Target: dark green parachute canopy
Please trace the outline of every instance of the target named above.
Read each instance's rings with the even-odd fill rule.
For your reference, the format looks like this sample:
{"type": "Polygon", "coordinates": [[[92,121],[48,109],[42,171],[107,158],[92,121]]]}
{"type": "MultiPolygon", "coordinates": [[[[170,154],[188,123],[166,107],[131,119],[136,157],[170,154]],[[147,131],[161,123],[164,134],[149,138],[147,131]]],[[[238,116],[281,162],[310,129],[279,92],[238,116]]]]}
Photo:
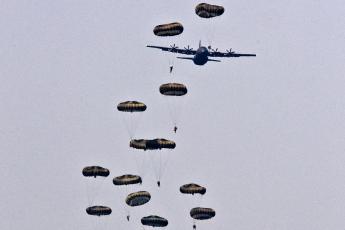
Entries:
{"type": "Polygon", "coordinates": [[[194,219],[200,220],[204,220],[209,219],[214,217],[216,213],[214,210],[210,208],[197,207],[190,210],[190,216],[194,219]]]}
{"type": "Polygon", "coordinates": [[[138,191],[140,192],[135,192],[130,194],[127,196],[125,201],[127,205],[134,207],[135,206],[139,206],[144,204],[148,202],[151,198],[151,196],[149,192],[145,191],[138,191]]]}
{"type": "Polygon", "coordinates": [[[104,206],[91,206],[86,209],[87,214],[92,215],[99,216],[106,215],[110,215],[112,212],[111,208],[104,206]]]}
{"type": "Polygon", "coordinates": [[[142,149],[146,150],[147,149],[146,144],[147,140],[143,139],[134,139],[130,141],[130,147],[138,149],[142,149]]]}
{"type": "Polygon", "coordinates": [[[117,109],[122,112],[141,112],[145,111],[147,107],[144,103],[136,101],[125,101],[127,102],[122,102],[118,104],[117,109]]]}
{"type": "Polygon", "coordinates": [[[174,149],[176,146],[175,142],[174,142],[170,140],[160,138],[158,139],[148,140],[146,143],[146,147],[149,149],[157,149],[155,148],[161,149],[163,148],[174,149]]]}
{"type": "Polygon", "coordinates": [[[195,12],[199,17],[206,18],[210,18],[222,15],[224,12],[224,7],[216,5],[213,5],[205,3],[199,3],[195,8],[195,12]]]}
{"type": "Polygon", "coordinates": [[[130,147],[138,149],[149,150],[155,150],[165,148],[169,149],[173,149],[176,147],[176,143],[172,141],[160,138],[156,138],[158,139],[149,140],[143,139],[134,139],[130,141],[130,147]]]}
{"type": "Polygon", "coordinates": [[[173,36],[178,35],[182,33],[184,29],[181,23],[177,22],[173,22],[175,23],[170,23],[166,24],[158,25],[154,27],[153,31],[156,36],[173,36]]]}
{"type": "Polygon", "coordinates": [[[116,185],[126,185],[142,183],[142,180],[140,176],[136,175],[133,175],[127,174],[125,175],[124,175],[113,178],[113,184],[116,185]]]}
{"type": "Polygon", "coordinates": [[[144,216],[141,220],[141,223],[144,225],[155,227],[164,227],[168,225],[168,220],[162,217],[157,216],[153,215],[145,217],[144,216]]]}
{"type": "Polygon", "coordinates": [[[186,184],[181,186],[180,188],[180,192],[184,194],[190,194],[194,195],[196,193],[203,195],[206,193],[206,188],[199,185],[198,184],[190,183],[191,184],[186,184]]]}
{"type": "Polygon", "coordinates": [[[162,84],[159,89],[161,94],[168,96],[183,96],[183,95],[187,94],[187,87],[185,85],[178,83],[168,83],[166,84],[162,84]]]}
{"type": "Polygon", "coordinates": [[[109,176],[110,173],[108,169],[98,166],[87,166],[82,170],[82,174],[86,177],[95,177],[100,176],[105,177],[109,176]]]}

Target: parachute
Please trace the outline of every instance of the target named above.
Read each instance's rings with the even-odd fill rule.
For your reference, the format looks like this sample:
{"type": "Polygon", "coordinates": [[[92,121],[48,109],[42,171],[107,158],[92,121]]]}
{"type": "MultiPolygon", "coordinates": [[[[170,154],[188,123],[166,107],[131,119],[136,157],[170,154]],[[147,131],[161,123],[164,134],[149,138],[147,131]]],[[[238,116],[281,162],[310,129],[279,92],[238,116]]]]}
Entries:
{"type": "Polygon", "coordinates": [[[181,23],[177,22],[172,23],[164,24],[163,24],[155,26],[153,30],[153,33],[157,36],[174,36],[178,35],[182,33],[184,29],[181,23]]]}
{"type": "MultiPolygon", "coordinates": [[[[182,33],[184,29],[182,24],[178,22],[175,22],[171,23],[158,25],[154,27],[153,32],[156,36],[163,37],[169,37],[176,36],[182,33]]],[[[167,58],[169,62],[169,71],[171,75],[174,67],[174,64],[177,54],[176,52],[175,55],[167,55],[167,58]]],[[[172,49],[177,48],[174,43],[174,45],[170,47],[172,47],[172,49]]]]}
{"type": "Polygon", "coordinates": [[[135,192],[128,195],[125,201],[127,205],[131,206],[133,207],[142,205],[148,202],[151,198],[151,196],[149,192],[145,191],[138,191],[140,192],[135,192]]]}
{"type": "Polygon", "coordinates": [[[146,144],[147,140],[141,139],[134,139],[130,141],[130,145],[129,146],[133,148],[139,149],[143,149],[145,150],[147,149],[146,144]]]}
{"type": "Polygon", "coordinates": [[[212,42],[215,38],[215,19],[222,15],[225,12],[224,7],[216,5],[213,5],[205,3],[199,3],[195,8],[195,13],[201,18],[206,19],[208,20],[202,20],[201,25],[206,39],[208,43],[208,49],[212,49],[212,42]]]}
{"type": "Polygon", "coordinates": [[[203,220],[210,219],[214,217],[216,213],[213,209],[209,208],[198,207],[191,209],[190,214],[190,216],[194,219],[199,220],[203,220]]]}
{"type": "Polygon", "coordinates": [[[138,149],[149,150],[156,150],[164,148],[170,149],[174,149],[176,146],[175,142],[168,140],[160,138],[156,138],[158,139],[149,140],[143,139],[134,139],[130,141],[130,147],[138,149]]]}
{"type": "MultiPolygon", "coordinates": [[[[150,140],[144,139],[132,139],[129,146],[136,149],[143,149],[144,151],[149,150],[173,149],[177,146],[176,145],[175,142],[168,140],[160,138],[157,139],[150,140]]],[[[166,159],[164,160],[161,153],[160,152],[158,156],[155,155],[157,154],[151,155],[150,161],[151,159],[153,167],[154,168],[158,187],[160,187],[160,180],[163,174],[167,161],[166,159]]]]}
{"type": "Polygon", "coordinates": [[[174,132],[176,133],[177,129],[177,125],[179,118],[180,111],[184,110],[183,109],[183,104],[179,97],[187,94],[187,88],[185,85],[178,83],[165,83],[167,84],[162,84],[159,89],[160,93],[165,96],[167,96],[167,103],[169,107],[170,116],[171,116],[173,124],[174,124],[174,132]]]}
{"type": "Polygon", "coordinates": [[[88,166],[83,168],[82,173],[85,178],[86,176],[86,182],[85,187],[86,185],[86,191],[89,205],[93,204],[97,196],[102,188],[103,183],[105,178],[109,176],[110,172],[109,170],[100,166],[88,166]]]}
{"type": "Polygon", "coordinates": [[[203,195],[206,193],[206,188],[199,185],[198,184],[190,183],[191,184],[186,184],[181,186],[180,188],[180,192],[184,194],[190,194],[194,195],[195,193],[203,195]]]}
{"type": "Polygon", "coordinates": [[[102,177],[106,177],[109,176],[110,173],[109,170],[100,166],[87,166],[82,170],[82,174],[86,177],[94,177],[96,178],[98,176],[102,177]]]}
{"type": "MultiPolygon", "coordinates": [[[[137,175],[126,174],[124,175],[113,178],[113,184],[116,186],[121,186],[125,185],[126,195],[128,194],[127,187],[127,185],[131,185],[140,184],[142,183],[142,179],[141,177],[137,175]]],[[[134,194],[131,200],[130,198],[130,204],[134,203],[135,204],[139,202],[144,202],[142,201],[146,198],[139,197],[135,197],[134,194]]],[[[124,205],[124,209],[126,213],[126,217],[129,222],[130,216],[130,211],[127,206],[124,205]]],[[[127,200],[131,194],[129,195],[128,195],[126,199],[126,203],[130,206],[132,206],[127,203],[127,200]]],[[[149,199],[144,203],[148,202],[149,199]]],[[[125,195],[123,194],[122,194],[123,196],[125,195]]]]}
{"type": "Polygon", "coordinates": [[[155,227],[164,227],[168,225],[168,220],[162,217],[157,216],[153,215],[145,217],[144,216],[141,220],[141,223],[144,225],[155,227]]]}
{"type": "Polygon", "coordinates": [[[148,140],[146,143],[147,150],[148,149],[160,149],[165,148],[170,149],[174,149],[176,146],[175,142],[168,140],[160,138],[158,139],[148,140]]]}
{"type": "Polygon", "coordinates": [[[135,175],[125,174],[127,175],[124,175],[113,178],[113,184],[116,185],[124,185],[137,184],[141,184],[142,182],[141,176],[135,175]]]}
{"type": "Polygon", "coordinates": [[[140,119],[142,112],[144,112],[147,108],[147,107],[144,103],[136,101],[126,101],[118,104],[117,107],[118,111],[123,112],[125,113],[123,114],[122,115],[122,119],[123,119],[128,132],[128,133],[131,139],[134,135],[140,119]]]}
{"type": "Polygon", "coordinates": [[[93,206],[86,208],[86,211],[88,215],[100,216],[109,215],[113,212],[112,211],[111,208],[104,206],[93,206]]]}
{"type": "Polygon", "coordinates": [[[162,84],[159,89],[161,94],[167,96],[182,96],[186,94],[187,93],[187,89],[185,85],[178,83],[168,83],[166,84],[162,84]]]}
{"type": "Polygon", "coordinates": [[[205,3],[199,3],[195,8],[195,12],[199,17],[204,18],[210,18],[222,15],[224,12],[224,7],[216,5],[213,5],[205,3]]]}
{"type": "Polygon", "coordinates": [[[145,111],[147,107],[144,103],[136,101],[125,101],[127,102],[122,102],[118,104],[117,109],[122,112],[141,112],[145,111]]]}
{"type": "MultiPolygon", "coordinates": [[[[196,220],[203,220],[210,219],[214,217],[216,213],[213,209],[209,208],[197,207],[192,209],[191,208],[190,215],[191,217],[196,220]]],[[[196,229],[196,225],[194,221],[193,228],[194,230],[196,229]]]]}

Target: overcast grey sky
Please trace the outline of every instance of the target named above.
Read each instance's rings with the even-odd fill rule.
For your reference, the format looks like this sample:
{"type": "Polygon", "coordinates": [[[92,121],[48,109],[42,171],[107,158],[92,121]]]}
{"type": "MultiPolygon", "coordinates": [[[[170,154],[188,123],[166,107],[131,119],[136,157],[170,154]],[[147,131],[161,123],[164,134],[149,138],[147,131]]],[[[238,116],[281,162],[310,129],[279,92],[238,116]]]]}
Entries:
{"type": "Polygon", "coordinates": [[[188,210],[193,206],[192,197],[183,196],[178,189],[183,183],[196,182],[206,186],[208,190],[202,201],[203,206],[212,207],[218,212],[215,218],[198,225],[198,229],[237,230],[305,230],[344,229],[345,187],[345,97],[344,93],[345,81],[345,3],[340,0],[323,1],[313,0],[211,1],[226,8],[224,15],[208,24],[194,14],[194,7],[199,1],[171,1],[79,0],[39,1],[1,0],[0,5],[0,119],[1,123],[0,142],[1,157],[0,216],[1,229],[60,229],[92,229],[95,218],[86,215],[85,210],[88,204],[82,168],[88,165],[101,165],[110,169],[111,174],[105,181],[98,202],[111,207],[114,213],[105,219],[107,229],[141,229],[139,219],[150,214],[158,214],[170,220],[167,229],[192,229],[188,210]],[[132,222],[128,225],[123,212],[123,196],[112,184],[111,179],[123,173],[137,173],[133,155],[142,153],[128,148],[128,135],[116,109],[117,103],[130,99],[144,101],[148,106],[136,135],[139,139],[160,137],[176,140],[177,147],[171,154],[161,188],[156,188],[153,173],[145,174],[143,187],[132,188],[151,191],[152,199],[148,204],[132,211],[132,222]],[[226,59],[219,63],[208,63],[204,66],[196,66],[190,61],[176,59],[173,77],[168,75],[168,54],[146,48],[146,44],[165,45],[175,43],[181,47],[188,45],[196,47],[200,38],[207,45],[207,31],[210,27],[214,31],[213,46],[223,50],[230,47],[239,52],[257,53],[257,58],[226,59]],[[157,90],[160,84],[174,81],[186,84],[189,90],[181,115],[178,133],[173,135],[170,117],[164,99],[157,90]],[[154,25],[179,20],[185,27],[184,33],[177,38],[165,39],[155,37],[152,32],[154,25]]]}

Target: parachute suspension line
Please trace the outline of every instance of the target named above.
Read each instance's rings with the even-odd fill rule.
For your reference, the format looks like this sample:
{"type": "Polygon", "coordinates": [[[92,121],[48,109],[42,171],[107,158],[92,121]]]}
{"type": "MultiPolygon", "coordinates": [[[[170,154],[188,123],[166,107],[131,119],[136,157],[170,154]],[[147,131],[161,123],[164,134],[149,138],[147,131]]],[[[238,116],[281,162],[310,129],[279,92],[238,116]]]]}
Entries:
{"type": "Polygon", "coordinates": [[[179,118],[184,106],[182,105],[185,103],[185,99],[183,97],[187,92],[187,88],[185,85],[178,83],[165,83],[167,84],[162,84],[159,89],[161,94],[167,99],[163,99],[165,104],[167,104],[169,114],[173,125],[172,129],[176,134],[177,128],[178,130],[177,124],[179,120],[179,118]]]}
{"type": "Polygon", "coordinates": [[[104,216],[102,217],[101,216],[97,217],[98,221],[97,219],[98,225],[97,223],[98,227],[97,229],[105,230],[107,226],[106,220],[106,216],[104,216]]]}
{"type": "Polygon", "coordinates": [[[91,205],[94,204],[95,201],[99,193],[103,186],[105,179],[105,177],[100,178],[101,182],[99,183],[101,183],[98,190],[97,188],[94,196],[94,197],[91,201],[91,205]]]}
{"type": "Polygon", "coordinates": [[[141,157],[139,153],[131,153],[137,155],[135,156],[134,157],[136,166],[138,174],[141,175],[142,175],[142,169],[141,165],[142,166],[140,157],[141,157]]]}
{"type": "MultiPolygon", "coordinates": [[[[122,199],[125,200],[128,193],[128,185],[124,185],[123,184],[124,188],[125,189],[121,188],[123,186],[118,187],[118,189],[122,196],[122,199]]],[[[125,216],[126,214],[126,218],[129,222],[130,212],[129,207],[127,206],[125,202],[122,203],[124,212],[125,216]]]]}
{"type": "Polygon", "coordinates": [[[201,205],[203,201],[203,195],[199,195],[198,197],[199,205],[197,206],[201,206],[201,205]]]}
{"type": "Polygon", "coordinates": [[[88,179],[88,180],[86,184],[87,197],[89,205],[90,206],[92,206],[94,203],[97,197],[102,189],[103,185],[104,185],[105,177],[100,177],[102,178],[96,178],[96,180],[92,180],[91,178],[85,178],[88,179]]]}
{"type": "Polygon", "coordinates": [[[149,159],[150,157],[151,166],[154,172],[155,179],[158,181],[158,177],[159,171],[158,172],[156,166],[155,168],[156,162],[155,162],[156,160],[154,154],[150,154],[149,159]]]}
{"type": "Polygon", "coordinates": [[[180,97],[170,96],[166,96],[167,100],[169,114],[171,118],[173,127],[172,128],[178,127],[178,124],[180,120],[181,113],[182,113],[186,103],[186,98],[183,97],[185,96],[180,97]]]}
{"type": "MultiPolygon", "coordinates": [[[[134,119],[131,118],[129,122],[130,122],[130,128],[129,132],[130,132],[129,134],[131,139],[135,137],[134,136],[136,131],[136,124],[134,120],[134,119]]],[[[135,114],[130,114],[130,116],[134,115],[135,114]]]]}
{"type": "Polygon", "coordinates": [[[151,156],[151,160],[153,169],[155,174],[155,178],[157,181],[158,188],[159,186],[160,188],[161,180],[166,170],[168,164],[168,160],[170,156],[170,154],[164,153],[161,151],[168,151],[166,150],[160,150],[159,155],[157,156],[151,156]],[[169,156],[164,156],[164,155],[168,155],[169,156]]]}
{"type": "MultiPolygon", "coordinates": [[[[173,22],[175,23],[171,23],[159,25],[155,26],[154,30],[153,31],[156,36],[162,37],[171,36],[175,36],[181,34],[183,31],[183,26],[182,24],[178,22],[173,22]]],[[[170,45],[172,50],[169,50],[176,54],[174,55],[172,55],[168,54],[169,65],[169,69],[170,75],[171,77],[173,70],[174,66],[174,62],[176,58],[176,55],[177,53],[173,51],[178,47],[174,44],[175,45],[170,45]]]]}
{"type": "Polygon", "coordinates": [[[144,151],[144,157],[142,163],[142,174],[143,176],[147,175],[148,171],[149,170],[144,170],[150,167],[150,161],[149,163],[150,154],[147,150],[145,153],[144,151]]]}
{"type": "Polygon", "coordinates": [[[105,220],[103,215],[103,217],[100,216],[96,216],[98,217],[91,218],[93,219],[92,221],[93,229],[96,230],[105,230],[107,225],[105,220]]]}
{"type": "MultiPolygon", "coordinates": [[[[127,221],[131,220],[130,219],[130,209],[126,204],[125,202],[123,203],[125,207],[125,210],[127,221]]],[[[125,185],[125,192],[126,194],[125,197],[128,193],[128,185],[125,185]]]]}
{"type": "Polygon", "coordinates": [[[141,177],[144,177],[146,175],[147,171],[144,169],[148,168],[146,167],[147,157],[148,159],[147,153],[148,155],[147,151],[144,151],[144,153],[133,153],[137,156],[133,157],[135,158],[135,162],[137,170],[139,175],[141,175],[141,177]]]}
{"type": "Polygon", "coordinates": [[[132,116],[136,116],[132,118],[130,122],[131,122],[131,126],[132,130],[130,138],[131,136],[131,140],[132,139],[136,133],[137,130],[140,122],[141,122],[142,116],[144,114],[140,113],[139,114],[137,113],[135,114],[129,114],[132,116]]]}
{"type": "Polygon", "coordinates": [[[133,113],[127,114],[122,114],[122,121],[125,125],[125,127],[130,138],[133,139],[135,135],[138,128],[140,122],[141,122],[143,114],[141,113],[131,112],[133,113]]]}
{"type": "Polygon", "coordinates": [[[89,186],[87,181],[85,184],[85,187],[87,195],[88,202],[89,206],[92,206],[92,197],[91,199],[92,195],[90,189],[90,184],[89,186]]]}
{"type": "Polygon", "coordinates": [[[208,43],[207,45],[212,47],[212,44],[214,40],[215,34],[215,29],[214,25],[207,25],[207,29],[208,27],[206,37],[208,43]]]}
{"type": "Polygon", "coordinates": [[[131,140],[134,136],[134,135],[132,131],[131,130],[131,124],[127,124],[131,121],[126,121],[125,117],[122,116],[123,123],[125,124],[125,127],[128,134],[131,140]]]}
{"type": "MultiPolygon", "coordinates": [[[[98,225],[99,220],[92,220],[93,229],[95,230],[99,229],[99,223],[98,225]]],[[[99,217],[96,218],[99,219],[99,217]]]]}
{"type": "MultiPolygon", "coordinates": [[[[161,176],[162,172],[162,153],[160,150],[159,157],[159,169],[158,180],[157,184],[159,182],[160,183],[161,178],[162,174],[161,176]]],[[[160,187],[160,184],[159,185],[160,187]]]]}
{"type": "Polygon", "coordinates": [[[201,206],[203,199],[203,195],[199,194],[194,194],[195,198],[194,200],[193,198],[193,205],[194,207],[198,207],[201,206]]]}
{"type": "Polygon", "coordinates": [[[160,151],[159,153],[155,153],[150,155],[151,166],[152,166],[154,173],[155,177],[158,187],[160,187],[160,181],[161,175],[160,177],[161,166],[161,151],[163,150],[158,150],[156,151],[160,151]],[[159,154],[159,156],[156,155],[159,154]]]}
{"type": "Polygon", "coordinates": [[[174,106],[173,107],[173,102],[172,100],[176,98],[173,98],[167,97],[167,101],[169,114],[171,119],[173,123],[173,126],[176,127],[177,125],[177,108],[173,108],[174,106]]]}
{"type": "Polygon", "coordinates": [[[169,71],[170,74],[168,75],[171,76],[172,72],[171,70],[170,72],[171,66],[172,68],[174,63],[172,62],[174,61],[172,57],[173,56],[169,54],[168,53],[166,57],[168,61],[169,71]]]}
{"type": "MultiPolygon", "coordinates": [[[[168,166],[169,159],[171,154],[169,153],[168,153],[164,155],[168,155],[160,161],[162,162],[161,166],[162,165],[160,173],[160,177],[159,179],[160,181],[166,171],[166,169],[168,166]]],[[[168,151],[173,151],[171,150],[165,150],[168,151]]]]}

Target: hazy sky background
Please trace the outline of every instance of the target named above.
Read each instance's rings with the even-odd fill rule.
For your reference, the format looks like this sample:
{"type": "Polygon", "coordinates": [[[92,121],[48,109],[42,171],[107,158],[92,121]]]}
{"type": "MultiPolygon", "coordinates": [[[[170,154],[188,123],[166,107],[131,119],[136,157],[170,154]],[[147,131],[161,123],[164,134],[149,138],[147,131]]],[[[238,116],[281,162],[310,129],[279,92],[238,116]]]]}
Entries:
{"type": "Polygon", "coordinates": [[[105,181],[97,201],[112,208],[112,215],[103,219],[109,229],[141,229],[140,217],[158,213],[169,220],[168,230],[193,229],[189,212],[193,197],[179,194],[179,185],[195,181],[208,188],[201,205],[214,208],[218,214],[214,219],[198,224],[198,230],[254,230],[304,230],[345,229],[345,187],[345,67],[345,3],[339,0],[323,1],[313,0],[211,1],[226,8],[224,15],[208,23],[195,15],[194,8],[199,1],[168,1],[82,0],[36,1],[2,0],[0,4],[0,117],[1,125],[0,140],[1,158],[0,215],[1,229],[54,229],[59,230],[82,229],[94,229],[93,222],[98,218],[86,215],[85,209],[88,205],[85,181],[81,173],[83,167],[89,165],[101,165],[110,169],[111,174],[105,181]],[[148,106],[136,135],[137,139],[161,137],[176,140],[177,148],[171,151],[161,189],[156,187],[152,170],[148,169],[142,187],[134,187],[128,191],[147,190],[153,195],[149,203],[132,211],[132,221],[127,224],[123,207],[123,194],[112,185],[112,177],[127,173],[137,173],[134,155],[143,153],[129,149],[127,133],[116,107],[119,102],[132,99],[145,102],[148,106]],[[232,47],[237,52],[257,53],[257,58],[224,59],[221,63],[208,63],[204,66],[197,66],[186,60],[176,60],[173,77],[168,74],[169,54],[146,48],[146,44],[165,45],[175,43],[181,47],[188,45],[196,47],[200,38],[207,45],[207,32],[211,27],[214,33],[212,45],[222,50],[232,47]],[[184,98],[178,133],[174,134],[164,98],[158,91],[159,84],[178,81],[187,85],[189,92],[184,98]],[[180,37],[169,39],[155,37],[152,32],[154,25],[179,20],[186,28],[180,37]]]}

